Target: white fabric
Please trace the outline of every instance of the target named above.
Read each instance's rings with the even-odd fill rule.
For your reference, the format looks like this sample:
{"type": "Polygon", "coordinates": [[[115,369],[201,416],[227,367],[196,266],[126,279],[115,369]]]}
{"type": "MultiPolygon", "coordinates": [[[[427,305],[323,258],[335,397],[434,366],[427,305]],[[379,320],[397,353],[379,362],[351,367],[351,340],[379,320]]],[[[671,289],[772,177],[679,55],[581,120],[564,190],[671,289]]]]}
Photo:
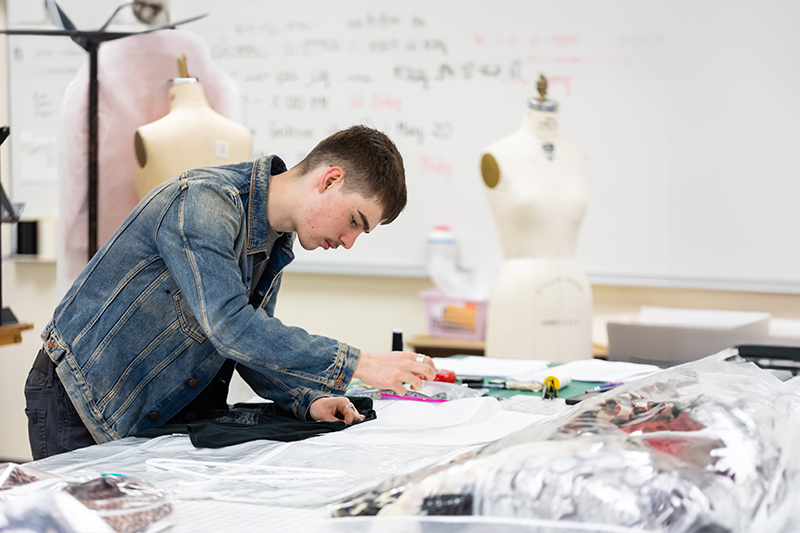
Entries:
{"type": "Polygon", "coordinates": [[[662,370],[656,365],[642,364],[617,361],[608,361],[597,359],[590,359],[565,363],[562,367],[569,372],[573,380],[593,382],[625,382],[654,374],[662,370]]]}
{"type": "Polygon", "coordinates": [[[435,361],[437,369],[450,370],[460,376],[507,377],[543,369],[547,367],[550,362],[542,360],[529,360],[496,358],[480,356],[468,356],[460,359],[450,358],[435,361]]]}
{"type": "Polygon", "coordinates": [[[478,445],[500,439],[541,419],[545,416],[503,410],[496,398],[482,397],[438,403],[397,400],[384,400],[373,402],[378,415],[377,420],[349,428],[345,431],[325,434],[314,438],[311,442],[322,442],[328,444],[343,444],[352,443],[378,445],[382,444],[407,443],[430,446],[478,445]]]}

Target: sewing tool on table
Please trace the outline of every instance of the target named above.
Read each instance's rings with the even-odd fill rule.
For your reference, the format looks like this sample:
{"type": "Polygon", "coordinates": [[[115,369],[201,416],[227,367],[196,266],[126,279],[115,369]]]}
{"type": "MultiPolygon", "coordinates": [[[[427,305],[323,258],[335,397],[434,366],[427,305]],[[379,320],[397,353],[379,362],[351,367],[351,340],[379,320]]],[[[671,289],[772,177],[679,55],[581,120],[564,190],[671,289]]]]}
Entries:
{"type": "Polygon", "coordinates": [[[542,399],[552,399],[558,397],[558,390],[570,384],[572,380],[569,374],[554,372],[553,374],[546,377],[542,382],[542,399]]]}

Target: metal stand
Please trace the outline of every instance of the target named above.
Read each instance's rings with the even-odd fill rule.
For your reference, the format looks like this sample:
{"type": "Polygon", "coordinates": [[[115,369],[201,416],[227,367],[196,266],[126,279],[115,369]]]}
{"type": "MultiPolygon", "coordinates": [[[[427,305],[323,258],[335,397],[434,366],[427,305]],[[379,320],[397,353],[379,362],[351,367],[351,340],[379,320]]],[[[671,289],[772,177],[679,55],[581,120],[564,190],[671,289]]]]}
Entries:
{"type": "Polygon", "coordinates": [[[88,128],[89,132],[88,148],[88,260],[97,252],[98,184],[98,54],[100,45],[105,42],[135,35],[149,33],[163,29],[173,29],[179,25],[194,21],[207,16],[202,15],[176,22],[161,25],[137,32],[116,32],[104,31],[122,6],[118,7],[102,27],[95,31],[79,31],[54,0],[51,5],[55,8],[54,23],[64,28],[56,30],[0,30],[0,34],[17,35],[67,36],[89,53],[90,71],[88,128]]]}
{"type": "MultiPolygon", "coordinates": [[[[0,216],[0,223],[15,223],[19,220],[24,204],[12,204],[7,196],[1,182],[0,184],[0,212],[3,216],[0,216]]],[[[2,269],[0,264],[0,326],[13,324],[17,324],[18,320],[9,307],[2,307],[2,269]]],[[[0,128],[0,146],[8,138],[10,131],[9,126],[4,126],[0,128]]],[[[0,249],[2,249],[2,231],[0,231],[0,249]]]]}

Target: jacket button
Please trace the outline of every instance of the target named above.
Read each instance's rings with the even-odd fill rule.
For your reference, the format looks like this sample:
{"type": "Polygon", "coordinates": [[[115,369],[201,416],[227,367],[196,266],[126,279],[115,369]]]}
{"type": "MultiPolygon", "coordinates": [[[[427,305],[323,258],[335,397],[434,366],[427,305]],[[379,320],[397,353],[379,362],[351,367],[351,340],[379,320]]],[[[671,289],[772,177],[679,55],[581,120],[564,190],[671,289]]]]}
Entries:
{"type": "Polygon", "coordinates": [[[47,345],[49,349],[53,350],[52,349],[54,348],[54,344],[52,340],[50,340],[47,345]]]}
{"type": "Polygon", "coordinates": [[[337,379],[334,383],[334,386],[337,388],[341,388],[343,385],[344,384],[342,380],[341,379],[337,379]]]}
{"type": "Polygon", "coordinates": [[[188,384],[190,388],[193,388],[197,386],[197,381],[193,379],[189,380],[188,384]]]}
{"type": "Polygon", "coordinates": [[[154,411],[149,414],[149,418],[154,421],[158,419],[159,418],[159,414],[158,413],[154,411]]]}
{"type": "Polygon", "coordinates": [[[50,339],[51,334],[49,333],[51,332],[46,332],[45,338],[46,340],[50,339]]]}

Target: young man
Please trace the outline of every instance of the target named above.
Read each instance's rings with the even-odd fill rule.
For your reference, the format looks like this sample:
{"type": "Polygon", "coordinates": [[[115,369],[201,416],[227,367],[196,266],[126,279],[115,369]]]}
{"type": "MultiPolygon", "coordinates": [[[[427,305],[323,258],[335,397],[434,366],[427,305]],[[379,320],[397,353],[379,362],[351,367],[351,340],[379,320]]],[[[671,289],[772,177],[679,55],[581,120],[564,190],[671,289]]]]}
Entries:
{"type": "Polygon", "coordinates": [[[293,234],[305,249],[351,247],[359,235],[394,220],[407,203],[403,161],[393,142],[381,132],[356,125],[322,140],[301,163],[289,170],[276,155],[229,166],[190,170],[158,187],[145,197],[84,269],[56,309],[42,336],[44,341],[25,388],[31,445],[34,459],[151,430],[194,407],[219,405],[227,395],[227,383],[235,368],[254,391],[305,420],[356,422],[362,418],[342,395],[353,377],[375,386],[405,394],[404,382],[416,389],[436,375],[431,359],[407,352],[367,353],[334,340],[282,324],[273,314],[282,271],[291,260],[293,234]]]}

